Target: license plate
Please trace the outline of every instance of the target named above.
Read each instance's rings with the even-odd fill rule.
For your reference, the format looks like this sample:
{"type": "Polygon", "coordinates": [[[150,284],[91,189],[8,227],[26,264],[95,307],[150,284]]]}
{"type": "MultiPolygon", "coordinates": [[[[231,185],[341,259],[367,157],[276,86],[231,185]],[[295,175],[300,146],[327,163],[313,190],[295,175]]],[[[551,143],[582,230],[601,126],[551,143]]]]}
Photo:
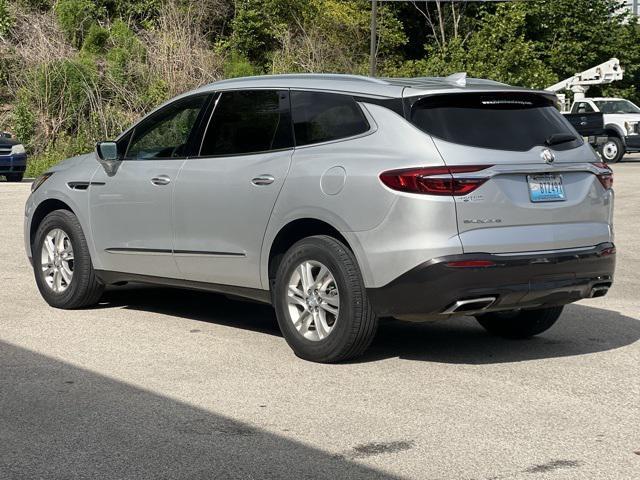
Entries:
{"type": "Polygon", "coordinates": [[[531,202],[542,202],[565,201],[566,197],[562,181],[562,176],[555,174],[548,174],[544,175],[527,175],[530,197],[531,202]]]}

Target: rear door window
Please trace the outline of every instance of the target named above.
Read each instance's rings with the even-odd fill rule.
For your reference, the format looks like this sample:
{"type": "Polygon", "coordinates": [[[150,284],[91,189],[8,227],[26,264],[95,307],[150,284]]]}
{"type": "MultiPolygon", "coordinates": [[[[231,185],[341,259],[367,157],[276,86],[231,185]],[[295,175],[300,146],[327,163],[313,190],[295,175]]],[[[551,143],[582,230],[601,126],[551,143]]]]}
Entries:
{"type": "Polygon", "coordinates": [[[500,92],[496,93],[471,93],[430,96],[416,99],[410,109],[410,121],[423,131],[448,142],[482,148],[515,151],[527,151],[536,146],[541,146],[554,134],[570,134],[576,136],[574,141],[553,145],[553,149],[560,150],[574,148],[582,144],[582,140],[570,124],[555,107],[552,100],[540,95],[524,93],[500,92]]]}
{"type": "Polygon", "coordinates": [[[352,96],[319,92],[291,91],[292,117],[294,126],[296,145],[299,146],[336,140],[364,133],[368,131],[370,127],[362,111],[352,96]]]}
{"type": "Polygon", "coordinates": [[[200,156],[220,156],[256,153],[289,148],[293,148],[293,139],[290,112],[288,91],[264,90],[249,90],[223,92],[218,100],[210,120],[201,147],[200,156]]]}

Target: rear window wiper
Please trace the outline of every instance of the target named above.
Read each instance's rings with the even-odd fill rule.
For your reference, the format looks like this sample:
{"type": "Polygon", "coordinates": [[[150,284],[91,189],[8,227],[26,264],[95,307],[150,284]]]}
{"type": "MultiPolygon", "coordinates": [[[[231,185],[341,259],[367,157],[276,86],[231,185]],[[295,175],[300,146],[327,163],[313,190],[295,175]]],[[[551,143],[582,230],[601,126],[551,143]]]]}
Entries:
{"type": "Polygon", "coordinates": [[[545,140],[545,144],[548,146],[556,145],[573,141],[578,139],[574,135],[566,133],[556,133],[551,135],[545,140]]]}

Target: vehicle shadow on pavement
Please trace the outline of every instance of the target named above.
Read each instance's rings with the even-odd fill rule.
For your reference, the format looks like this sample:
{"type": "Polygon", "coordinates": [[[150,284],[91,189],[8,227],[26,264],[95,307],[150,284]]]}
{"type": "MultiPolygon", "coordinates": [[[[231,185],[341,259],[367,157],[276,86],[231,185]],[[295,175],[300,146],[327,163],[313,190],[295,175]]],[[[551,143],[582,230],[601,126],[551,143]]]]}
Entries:
{"type": "MultiPolygon", "coordinates": [[[[640,339],[640,320],[625,316],[613,311],[580,304],[573,304],[566,307],[558,322],[547,332],[528,340],[507,340],[489,334],[471,317],[458,317],[434,323],[413,323],[382,319],[374,342],[364,356],[353,361],[359,363],[397,357],[405,359],[461,364],[491,364],[580,355],[616,349],[633,343],[640,339]]],[[[106,292],[100,307],[120,306],[124,308],[153,312],[259,332],[281,337],[273,309],[267,305],[231,300],[223,296],[209,293],[165,288],[127,286],[106,292]]]]}
{"type": "Polygon", "coordinates": [[[332,479],[338,478],[361,479],[396,478],[359,464],[346,456],[331,454],[258,428],[77,367],[7,343],[0,342],[0,477],[5,478],[177,479],[212,479],[277,478],[298,480],[303,478],[332,479]]]}
{"type": "Polygon", "coordinates": [[[472,317],[458,317],[434,323],[412,324],[396,321],[385,321],[381,322],[376,338],[364,356],[356,361],[365,362],[394,357],[406,359],[458,364],[492,364],[581,355],[616,349],[633,343],[640,339],[640,320],[625,316],[617,312],[578,304],[567,305],[559,320],[551,329],[536,337],[523,340],[510,340],[494,336],[485,331],[472,317]]]}
{"type": "Polygon", "coordinates": [[[243,300],[233,300],[219,294],[189,290],[128,284],[123,287],[109,288],[104,294],[97,308],[123,307],[129,309],[158,313],[212,323],[274,335],[281,336],[273,308],[269,305],[243,300]]]}

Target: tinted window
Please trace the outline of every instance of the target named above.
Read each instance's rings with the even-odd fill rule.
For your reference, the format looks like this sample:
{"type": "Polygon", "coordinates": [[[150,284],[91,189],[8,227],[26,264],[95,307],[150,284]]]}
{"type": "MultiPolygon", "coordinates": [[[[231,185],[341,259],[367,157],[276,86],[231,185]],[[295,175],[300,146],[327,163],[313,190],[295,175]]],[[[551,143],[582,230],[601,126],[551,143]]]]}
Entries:
{"type": "Polygon", "coordinates": [[[351,96],[335,94],[312,92],[299,92],[291,91],[292,115],[294,126],[296,145],[305,145],[339,139],[363,133],[369,130],[369,125],[360,108],[351,96]]]}
{"type": "Polygon", "coordinates": [[[288,148],[293,146],[289,106],[288,91],[269,91],[257,90],[255,91],[242,91],[224,92],[219,99],[212,116],[204,139],[200,155],[207,156],[243,154],[288,148]]]}
{"type": "Polygon", "coordinates": [[[207,100],[207,96],[199,95],[176,101],[153,115],[135,127],[132,138],[125,157],[133,159],[170,158],[183,157],[187,155],[187,148],[190,134],[201,110],[207,100]]]}
{"type": "Polygon", "coordinates": [[[526,151],[537,145],[544,145],[546,140],[553,134],[564,133],[576,136],[576,141],[554,145],[553,149],[563,149],[574,148],[583,143],[570,124],[558,111],[551,100],[539,95],[514,93],[470,94],[444,95],[421,98],[413,104],[410,114],[410,121],[424,131],[434,136],[450,142],[472,146],[493,149],[519,151],[526,151]]]}

